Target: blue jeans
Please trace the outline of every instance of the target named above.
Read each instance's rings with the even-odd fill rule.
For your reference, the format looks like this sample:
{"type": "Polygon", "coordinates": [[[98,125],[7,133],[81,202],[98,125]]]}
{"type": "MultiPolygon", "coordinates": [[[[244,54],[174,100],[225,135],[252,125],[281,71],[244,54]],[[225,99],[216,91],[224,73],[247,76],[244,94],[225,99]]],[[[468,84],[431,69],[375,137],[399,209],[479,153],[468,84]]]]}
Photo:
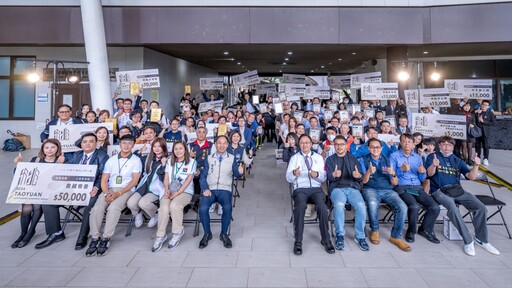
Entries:
{"type": "Polygon", "coordinates": [[[199,210],[200,220],[202,224],[204,233],[207,234],[211,234],[210,223],[210,218],[209,209],[211,205],[217,202],[221,205],[223,211],[221,221],[221,235],[226,235],[228,230],[229,225],[232,217],[232,192],[225,190],[211,190],[212,193],[211,196],[205,196],[201,193],[200,205],[199,210]]]}
{"type": "Polygon", "coordinates": [[[345,236],[345,231],[344,227],[345,221],[345,205],[347,202],[351,204],[354,209],[355,217],[355,239],[365,239],[366,210],[365,203],[361,195],[360,191],[353,188],[335,188],[331,193],[330,198],[333,203],[334,211],[334,221],[336,233],[337,236],[345,236]]]}
{"type": "Polygon", "coordinates": [[[394,216],[394,224],[391,231],[391,237],[396,238],[401,238],[407,213],[407,206],[396,192],[390,189],[386,189],[364,188],[362,192],[363,197],[367,203],[368,207],[368,212],[370,223],[370,227],[372,231],[378,231],[379,229],[378,210],[381,202],[383,202],[390,206],[393,210],[394,216]]]}

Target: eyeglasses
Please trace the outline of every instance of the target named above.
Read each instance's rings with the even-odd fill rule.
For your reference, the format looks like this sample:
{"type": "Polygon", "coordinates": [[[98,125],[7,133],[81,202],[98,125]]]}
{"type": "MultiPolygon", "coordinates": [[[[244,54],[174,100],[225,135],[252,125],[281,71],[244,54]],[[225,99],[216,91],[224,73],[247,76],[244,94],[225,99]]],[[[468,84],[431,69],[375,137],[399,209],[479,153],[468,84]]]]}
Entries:
{"type": "Polygon", "coordinates": [[[369,146],[369,149],[380,149],[383,147],[379,146],[369,146]]]}

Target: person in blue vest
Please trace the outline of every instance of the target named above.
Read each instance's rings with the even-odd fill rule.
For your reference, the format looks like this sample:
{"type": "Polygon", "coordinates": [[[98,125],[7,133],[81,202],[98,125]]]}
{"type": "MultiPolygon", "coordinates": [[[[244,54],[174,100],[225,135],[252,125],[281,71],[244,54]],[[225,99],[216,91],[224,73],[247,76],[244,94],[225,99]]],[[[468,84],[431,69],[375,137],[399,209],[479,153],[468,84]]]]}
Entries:
{"type": "Polygon", "coordinates": [[[460,185],[460,174],[463,174],[467,179],[472,180],[476,179],[481,161],[475,152],[474,165],[471,170],[463,160],[453,154],[455,144],[455,140],[449,136],[443,136],[438,139],[440,151],[431,154],[427,157],[426,164],[428,176],[430,177],[430,190],[435,200],[447,209],[447,215],[462,237],[464,242],[464,252],[468,255],[475,256],[474,242],[490,253],[498,256],[500,253],[494,246],[490,244],[488,239],[487,218],[487,210],[484,204],[472,194],[464,190],[460,185]],[[475,232],[475,238],[472,237],[467,227],[459,209],[458,205],[464,206],[472,215],[472,220],[475,232]],[[450,194],[446,189],[455,186],[461,189],[458,195],[454,193],[450,194]]]}
{"type": "Polygon", "coordinates": [[[378,212],[380,203],[383,202],[390,206],[394,213],[394,223],[389,241],[400,249],[406,252],[412,251],[410,246],[402,240],[402,233],[407,212],[407,206],[396,192],[391,188],[398,183],[398,179],[388,157],[382,154],[382,144],[380,140],[372,137],[367,143],[370,150],[370,154],[365,156],[360,159],[361,172],[363,175],[362,182],[363,186],[362,195],[366,202],[369,216],[371,232],[370,235],[370,242],[377,246],[380,242],[378,212]]]}
{"type": "MultiPolygon", "coordinates": [[[[356,158],[360,158],[370,154],[370,150],[368,148],[368,142],[366,142],[362,143],[358,148],[357,145],[355,141],[351,143],[350,148],[350,153],[356,157],[356,158]]],[[[382,154],[387,157],[389,157],[391,153],[397,151],[397,147],[393,144],[391,147],[385,142],[381,140],[379,140],[381,143],[382,149],[381,154],[382,154]]],[[[367,139],[376,138],[378,138],[378,132],[376,128],[371,127],[366,130],[366,135],[367,139]]]]}

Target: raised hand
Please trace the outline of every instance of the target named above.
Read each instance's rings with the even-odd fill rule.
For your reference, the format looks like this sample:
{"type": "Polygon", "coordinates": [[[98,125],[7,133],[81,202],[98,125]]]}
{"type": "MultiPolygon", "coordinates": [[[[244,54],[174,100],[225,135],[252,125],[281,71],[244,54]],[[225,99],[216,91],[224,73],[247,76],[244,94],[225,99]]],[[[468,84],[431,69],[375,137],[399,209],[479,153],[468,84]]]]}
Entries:
{"type": "Polygon", "coordinates": [[[353,170],[352,176],[357,179],[361,178],[361,174],[358,170],[357,165],[355,165],[354,172],[353,170]]]}
{"type": "Polygon", "coordinates": [[[373,166],[373,162],[370,161],[370,165],[368,171],[370,171],[371,175],[372,174],[376,173],[376,168],[377,167],[373,166]]]}
{"type": "Polygon", "coordinates": [[[244,170],[242,163],[240,163],[238,167],[238,172],[241,174],[243,174],[244,170]]]}
{"type": "Polygon", "coordinates": [[[57,163],[61,164],[65,162],[65,158],[64,155],[62,155],[58,157],[57,162],[57,163]]]}
{"type": "Polygon", "coordinates": [[[410,170],[410,166],[405,160],[404,162],[401,166],[401,170],[404,172],[406,172],[410,170]]]}
{"type": "Polygon", "coordinates": [[[423,164],[423,162],[418,168],[417,170],[419,174],[420,172],[421,174],[426,173],[426,169],[423,164]]]}
{"type": "Polygon", "coordinates": [[[22,156],[20,152],[16,158],[15,156],[14,163],[18,163],[21,162],[22,158],[22,156]]]}
{"type": "Polygon", "coordinates": [[[165,166],[168,159],[166,158],[168,157],[163,157],[161,160],[162,167],[163,166],[165,166]]]}
{"type": "Polygon", "coordinates": [[[439,167],[440,163],[439,159],[438,159],[436,154],[434,154],[434,158],[432,164],[437,167],[438,165],[439,167]]]}
{"type": "Polygon", "coordinates": [[[475,165],[477,166],[481,164],[481,160],[478,156],[478,153],[475,153],[475,156],[473,160],[475,165]]]}
{"type": "Polygon", "coordinates": [[[396,174],[396,173],[393,167],[391,165],[389,168],[388,166],[387,173],[392,176],[396,174]]]}
{"type": "Polygon", "coordinates": [[[339,170],[337,165],[335,165],[335,168],[332,174],[334,178],[338,178],[341,177],[341,170],[339,170]]]}
{"type": "Polygon", "coordinates": [[[297,177],[300,175],[300,166],[297,167],[297,168],[293,170],[293,175],[297,177]]]}

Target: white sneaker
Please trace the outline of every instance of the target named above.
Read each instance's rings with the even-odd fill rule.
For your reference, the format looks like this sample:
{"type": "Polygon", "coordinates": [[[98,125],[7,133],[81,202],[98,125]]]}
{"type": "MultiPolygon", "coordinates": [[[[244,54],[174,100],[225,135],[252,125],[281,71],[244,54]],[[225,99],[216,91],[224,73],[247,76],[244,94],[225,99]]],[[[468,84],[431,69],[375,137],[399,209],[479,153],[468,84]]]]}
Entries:
{"type": "Polygon", "coordinates": [[[482,162],[483,165],[485,166],[489,166],[489,162],[488,159],[484,158],[482,162]]]}
{"type": "Polygon", "coordinates": [[[141,212],[140,212],[136,214],[135,215],[134,219],[135,225],[135,227],[138,228],[142,226],[143,222],[143,216],[141,212]]]}
{"type": "Polygon", "coordinates": [[[483,248],[490,253],[496,255],[500,255],[499,249],[498,251],[494,246],[489,243],[484,243],[476,238],[474,242],[478,245],[483,248]]]}
{"type": "Polygon", "coordinates": [[[211,205],[209,209],[209,213],[213,213],[214,212],[216,203],[215,203],[211,205]]]}
{"type": "Polygon", "coordinates": [[[310,204],[308,204],[305,212],[305,217],[309,218],[313,216],[314,205],[310,204]]]}
{"type": "Polygon", "coordinates": [[[162,236],[164,237],[156,237],[154,243],[152,247],[152,252],[156,252],[160,250],[162,248],[163,244],[167,239],[167,235],[162,236]]]}
{"type": "Polygon", "coordinates": [[[183,228],[181,232],[182,233],[173,233],[173,235],[171,239],[168,244],[168,248],[170,249],[177,246],[182,238],[184,234],[185,230],[183,228]]]}
{"type": "Polygon", "coordinates": [[[220,217],[223,213],[223,210],[221,205],[219,204],[218,208],[217,209],[217,213],[220,217]]]}
{"type": "Polygon", "coordinates": [[[476,254],[474,247],[474,242],[469,243],[471,244],[464,245],[464,251],[467,255],[471,256],[475,256],[476,254]]]}
{"type": "Polygon", "coordinates": [[[149,227],[147,228],[151,228],[155,226],[158,222],[158,218],[156,214],[155,215],[151,217],[147,225],[149,227]]]}

